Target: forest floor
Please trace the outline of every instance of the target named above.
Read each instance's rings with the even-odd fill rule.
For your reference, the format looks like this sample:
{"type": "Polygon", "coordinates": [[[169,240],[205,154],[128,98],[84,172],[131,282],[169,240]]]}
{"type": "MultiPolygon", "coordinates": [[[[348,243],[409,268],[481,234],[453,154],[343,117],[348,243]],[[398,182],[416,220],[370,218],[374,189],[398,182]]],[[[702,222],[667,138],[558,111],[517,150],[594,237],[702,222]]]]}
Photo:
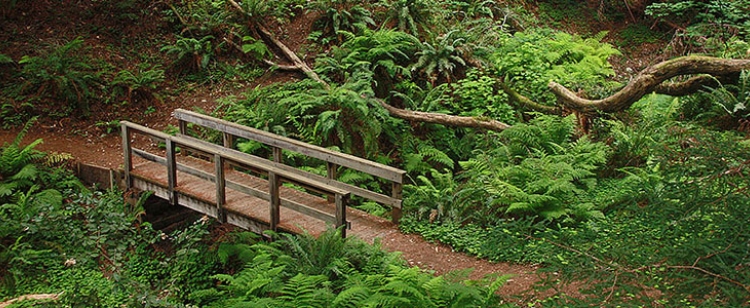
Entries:
{"type": "MultiPolygon", "coordinates": [[[[52,119],[42,118],[30,129],[24,139],[24,144],[37,139],[44,139],[37,149],[49,152],[70,153],[79,162],[110,168],[119,168],[122,164],[122,153],[117,120],[126,119],[159,130],[178,123],[170,116],[175,108],[196,109],[210,111],[216,108],[218,99],[231,94],[240,95],[246,89],[265,84],[303,78],[301,74],[268,70],[266,74],[248,84],[212,84],[189,87],[189,91],[173,91],[174,95],[166,97],[160,102],[149,105],[133,104],[124,108],[115,104],[96,106],[89,117],[83,118],[76,117],[52,119]]],[[[551,295],[552,289],[539,295],[533,286],[543,277],[538,273],[539,266],[532,264],[493,263],[457,252],[444,245],[429,243],[419,236],[399,232],[381,240],[381,244],[387,250],[401,252],[403,258],[412,265],[441,274],[473,268],[469,277],[477,279],[489,274],[510,274],[514,275],[499,291],[508,298],[513,297],[521,303],[551,295]]],[[[33,49],[35,42],[52,42],[62,37],[75,37],[81,28],[95,28],[111,26],[105,18],[84,19],[69,15],[87,8],[64,8],[62,12],[50,13],[58,8],[51,4],[47,6],[42,1],[26,8],[28,15],[36,18],[19,18],[0,22],[0,40],[13,40],[9,48],[0,51],[16,59],[33,49]],[[83,23],[99,23],[94,27],[83,23]]],[[[639,48],[627,50],[625,55],[613,59],[613,64],[619,72],[636,72],[650,64],[656,63],[667,55],[655,51],[664,47],[664,42],[640,44],[639,48]]],[[[303,15],[281,29],[276,30],[288,33],[282,39],[292,50],[299,51],[311,30],[311,19],[303,15]]],[[[122,31],[120,35],[131,36],[145,35],[165,40],[165,31],[156,26],[139,29],[131,25],[122,31]]],[[[103,51],[123,38],[97,35],[83,38],[96,51],[103,51]]],[[[0,130],[0,144],[11,141],[20,133],[20,128],[0,130]]],[[[612,30],[609,36],[614,42],[618,34],[626,26],[613,24],[601,24],[599,30],[612,30]]],[[[134,67],[128,63],[128,55],[102,54],[102,59],[117,58],[123,67],[134,67]]],[[[580,294],[576,283],[561,286],[561,290],[569,295],[580,294]]],[[[99,31],[103,33],[113,33],[118,31],[99,31]]],[[[158,49],[146,52],[160,53],[158,49]]]]}

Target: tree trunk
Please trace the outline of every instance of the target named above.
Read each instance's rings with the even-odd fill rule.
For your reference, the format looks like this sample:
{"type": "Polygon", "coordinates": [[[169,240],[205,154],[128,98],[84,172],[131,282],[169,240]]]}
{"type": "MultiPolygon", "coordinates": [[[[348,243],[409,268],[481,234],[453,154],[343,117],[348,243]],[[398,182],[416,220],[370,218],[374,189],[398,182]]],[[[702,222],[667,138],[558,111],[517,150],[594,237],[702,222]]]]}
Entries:
{"type": "Polygon", "coordinates": [[[601,112],[610,113],[625,110],[645,95],[656,91],[673,95],[685,95],[695,93],[712,78],[703,76],[692,78],[685,82],[669,85],[661,85],[672,77],[699,74],[707,74],[719,78],[725,78],[729,76],[738,74],[743,70],[750,70],[750,59],[725,59],[702,56],[687,56],[665,61],[647,68],[642,71],[621,90],[609,97],[597,100],[591,100],[579,97],[574,92],[555,82],[547,84],[563,106],[583,114],[594,115],[601,112]]]}

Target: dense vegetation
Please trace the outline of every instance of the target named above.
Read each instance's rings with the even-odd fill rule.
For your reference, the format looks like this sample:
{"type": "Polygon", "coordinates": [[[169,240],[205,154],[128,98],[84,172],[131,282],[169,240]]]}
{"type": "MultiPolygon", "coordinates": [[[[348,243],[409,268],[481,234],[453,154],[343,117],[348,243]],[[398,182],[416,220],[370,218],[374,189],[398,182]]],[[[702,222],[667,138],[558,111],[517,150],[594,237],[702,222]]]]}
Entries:
{"type": "MultiPolygon", "coordinates": [[[[556,288],[559,282],[583,281],[582,294],[560,294],[528,305],[591,306],[606,302],[622,306],[739,306],[750,300],[749,233],[750,141],[750,74],[746,71],[687,96],[648,95],[626,111],[586,118],[562,114],[546,84],[552,80],[591,98],[610,95],[633,76],[615,70],[610,62],[634,45],[669,41],[661,51],[676,56],[698,52],[724,58],[750,58],[749,1],[601,1],[593,7],[571,0],[540,1],[536,7],[522,1],[385,0],[378,2],[325,0],[239,1],[223,0],[169,1],[157,8],[134,0],[96,2],[121,20],[158,17],[168,31],[167,41],[137,41],[158,53],[145,53],[128,68],[92,56],[83,38],[69,37],[61,44],[15,58],[0,54],[3,126],[17,125],[40,112],[49,117],[88,113],[97,103],[123,109],[140,103],[147,110],[168,93],[159,86],[169,82],[179,87],[250,82],[266,70],[299,72],[298,76],[221,99],[216,113],[240,123],[398,166],[409,172],[402,228],[493,261],[539,263],[548,274],[538,288],[556,288]],[[499,132],[399,119],[388,108],[496,120],[513,126],[499,132]],[[300,35],[281,29],[305,18],[315,20],[311,32],[298,41],[297,55],[286,53],[284,42],[300,35]],[[589,16],[597,22],[633,22],[613,37],[585,25],[576,16],[589,16]],[[579,33],[554,29],[569,26],[579,33]]],[[[2,227],[3,297],[32,292],[67,290],[65,303],[126,303],[130,305],[267,305],[442,306],[492,305],[500,302],[491,292],[504,281],[500,278],[483,287],[454,283],[406,268],[392,257],[359,243],[338,241],[332,232],[319,240],[283,236],[271,245],[238,233],[210,247],[202,240],[207,230],[201,223],[169,236],[171,251],[158,251],[161,235],[137,221],[139,209],[124,207],[111,192],[95,198],[59,171],[43,171],[28,162],[42,157],[15,141],[2,148],[12,158],[2,166],[2,227]],[[113,240],[127,233],[128,243],[113,240]],[[322,247],[336,247],[317,256],[322,247]]],[[[381,184],[362,175],[342,169],[341,179],[378,190],[381,184]]],[[[268,154],[268,150],[240,139],[237,146],[244,151],[268,154]]],[[[4,17],[22,4],[2,0],[4,17]]],[[[361,206],[378,214],[387,212],[375,203],[361,206]]]]}

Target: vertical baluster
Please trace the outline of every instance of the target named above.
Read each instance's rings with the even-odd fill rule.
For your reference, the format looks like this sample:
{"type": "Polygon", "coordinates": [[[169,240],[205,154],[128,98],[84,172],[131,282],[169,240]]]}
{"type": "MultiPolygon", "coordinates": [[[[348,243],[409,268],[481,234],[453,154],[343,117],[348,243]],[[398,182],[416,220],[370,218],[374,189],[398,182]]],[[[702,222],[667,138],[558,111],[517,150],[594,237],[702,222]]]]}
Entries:
{"type": "MultiPolygon", "coordinates": [[[[392,196],[393,198],[401,200],[402,198],[402,192],[403,186],[401,183],[393,182],[392,185],[392,196]]],[[[392,222],[397,223],[398,223],[402,215],[402,209],[399,207],[393,206],[391,212],[392,218],[392,222]]]]}
{"type": "Polygon", "coordinates": [[[216,192],[217,216],[217,220],[223,223],[226,223],[226,213],[224,209],[224,205],[226,200],[225,180],[224,167],[224,159],[219,154],[215,154],[214,157],[215,166],[216,192]]]}
{"type": "Polygon", "coordinates": [[[178,202],[177,197],[177,193],[175,189],[177,185],[176,164],[175,144],[172,139],[168,138],[165,140],[166,146],[166,154],[167,168],[168,180],[169,202],[172,205],[176,205],[178,202]]]}
{"type": "Polygon", "coordinates": [[[340,228],[341,236],[345,238],[347,232],[346,209],[348,203],[349,195],[335,194],[336,216],[336,228],[340,228]]]}
{"type": "Polygon", "coordinates": [[[235,136],[231,134],[225,132],[224,134],[223,132],[223,146],[227,148],[232,149],[234,144],[235,136]]]}
{"type": "MultiPolygon", "coordinates": [[[[338,165],[330,162],[326,162],[327,174],[327,178],[335,181],[337,177],[337,173],[338,165]]],[[[328,202],[333,202],[335,201],[335,197],[331,195],[327,195],[328,202]]]]}
{"type": "MultiPolygon", "coordinates": [[[[281,181],[277,174],[269,171],[270,199],[270,224],[272,230],[276,231],[280,220],[280,187],[281,181]]],[[[273,154],[273,160],[278,163],[283,163],[282,151],[281,148],[274,147],[272,148],[273,154]]]]}

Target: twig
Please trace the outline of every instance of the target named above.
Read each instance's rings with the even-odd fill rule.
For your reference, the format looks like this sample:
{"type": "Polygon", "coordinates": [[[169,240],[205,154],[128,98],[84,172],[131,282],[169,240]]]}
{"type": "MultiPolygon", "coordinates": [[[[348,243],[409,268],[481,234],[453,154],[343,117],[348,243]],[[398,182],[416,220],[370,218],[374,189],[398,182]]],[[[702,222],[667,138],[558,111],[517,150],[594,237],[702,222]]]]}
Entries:
{"type": "Polygon", "coordinates": [[[51,300],[56,301],[63,293],[63,292],[56,294],[32,294],[20,296],[0,303],[0,308],[4,308],[18,301],[31,300],[51,300]]]}
{"type": "Polygon", "coordinates": [[[750,286],[745,285],[740,282],[724,276],[714,273],[699,267],[693,266],[682,266],[676,265],[674,266],[665,266],[666,268],[675,269],[689,269],[698,271],[708,275],[731,283],[741,287],[745,290],[750,292],[750,286]]]}
{"type": "Polygon", "coordinates": [[[615,291],[615,289],[619,275],[619,272],[615,272],[614,280],[612,284],[612,286],[610,292],[604,300],[604,303],[608,303],[615,291]]]}

